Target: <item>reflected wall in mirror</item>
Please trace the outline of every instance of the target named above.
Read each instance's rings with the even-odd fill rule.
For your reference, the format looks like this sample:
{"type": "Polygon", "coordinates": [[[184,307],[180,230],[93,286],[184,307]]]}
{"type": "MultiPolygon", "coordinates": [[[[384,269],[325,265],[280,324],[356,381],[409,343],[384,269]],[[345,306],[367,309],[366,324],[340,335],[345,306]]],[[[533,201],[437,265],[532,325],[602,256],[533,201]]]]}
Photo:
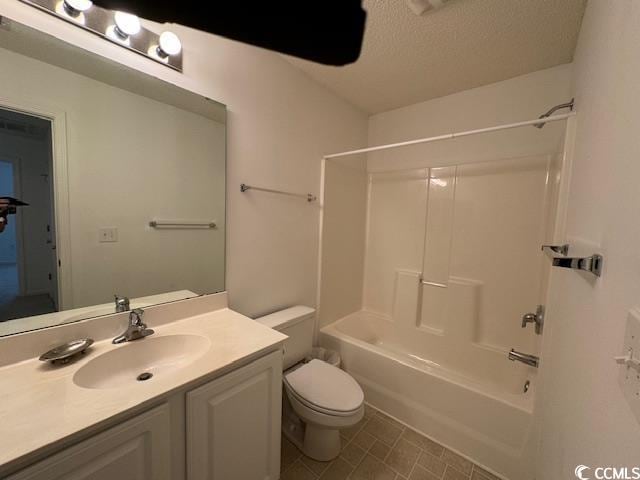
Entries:
{"type": "Polygon", "coordinates": [[[10,31],[0,31],[0,83],[4,86],[0,95],[0,197],[19,199],[27,204],[5,212],[8,222],[0,235],[0,337],[116,312],[115,295],[129,298],[131,309],[225,290],[225,106],[96,56],[13,22],[10,31]]]}

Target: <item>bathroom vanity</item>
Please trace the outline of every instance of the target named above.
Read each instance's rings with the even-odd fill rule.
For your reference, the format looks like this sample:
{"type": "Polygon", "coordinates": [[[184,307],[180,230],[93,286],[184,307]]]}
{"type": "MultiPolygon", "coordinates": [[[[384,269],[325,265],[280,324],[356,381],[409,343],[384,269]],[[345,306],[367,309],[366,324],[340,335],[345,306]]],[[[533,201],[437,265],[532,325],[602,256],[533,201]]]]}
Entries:
{"type": "Polygon", "coordinates": [[[0,369],[0,426],[0,478],[26,480],[67,478],[177,480],[278,478],[280,467],[282,348],[286,336],[226,308],[226,294],[222,293],[146,309],[145,320],[156,333],[143,339],[116,345],[112,343],[113,332],[120,332],[126,324],[127,313],[0,339],[0,347],[9,354],[0,359],[5,363],[0,369]],[[40,362],[34,352],[65,340],[86,336],[93,334],[96,342],[83,356],[68,365],[51,365],[40,362]],[[146,381],[138,380],[142,373],[153,374],[146,381]],[[28,342],[30,352],[20,352],[28,342]]]}
{"type": "Polygon", "coordinates": [[[0,196],[19,197],[26,205],[12,215],[0,238],[0,345],[0,479],[184,480],[275,479],[279,477],[283,335],[228,309],[225,290],[226,192],[226,107],[205,93],[178,86],[186,83],[177,75],[171,83],[83,48],[84,40],[72,44],[4,16],[0,21],[0,60],[5,67],[0,102],[0,177],[11,180],[0,185],[0,196]],[[45,352],[73,340],[94,340],[87,352],[67,365],[53,365],[37,360],[45,352]],[[125,334],[132,313],[145,325],[144,338],[125,334]]]}
{"type": "Polygon", "coordinates": [[[95,39],[89,34],[73,44],[4,16],[0,20],[0,61],[3,65],[0,122],[0,196],[21,198],[25,205],[12,214],[0,242],[0,479],[183,480],[240,480],[279,478],[283,352],[284,335],[228,309],[226,291],[226,107],[206,93],[183,86],[191,84],[175,73],[172,84],[148,68],[132,68],[83,47],[95,39]],[[44,352],[77,340],[91,348],[64,366],[39,361],[44,352]]]}

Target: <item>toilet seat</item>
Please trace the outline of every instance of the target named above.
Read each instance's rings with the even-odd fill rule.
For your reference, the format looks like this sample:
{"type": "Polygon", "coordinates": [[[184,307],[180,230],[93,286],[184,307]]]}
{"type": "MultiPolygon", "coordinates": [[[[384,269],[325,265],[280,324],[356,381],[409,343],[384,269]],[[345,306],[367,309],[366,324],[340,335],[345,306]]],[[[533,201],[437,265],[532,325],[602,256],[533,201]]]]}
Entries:
{"type": "Polygon", "coordinates": [[[364,401],[364,394],[357,382],[347,373],[321,360],[316,359],[284,375],[284,384],[289,394],[308,408],[324,415],[347,417],[353,415],[361,409],[364,401]]]}

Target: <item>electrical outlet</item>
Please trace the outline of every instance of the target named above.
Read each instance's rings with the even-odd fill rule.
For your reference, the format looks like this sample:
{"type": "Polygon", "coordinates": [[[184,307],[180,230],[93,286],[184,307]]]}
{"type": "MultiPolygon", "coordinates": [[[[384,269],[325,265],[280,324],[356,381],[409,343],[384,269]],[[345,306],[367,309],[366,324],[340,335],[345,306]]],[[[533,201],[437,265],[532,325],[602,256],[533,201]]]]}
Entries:
{"type": "Polygon", "coordinates": [[[118,229],[114,227],[110,227],[108,228],[101,228],[99,231],[99,243],[113,243],[118,242],[118,229]]]}
{"type": "Polygon", "coordinates": [[[615,359],[620,364],[619,383],[625,398],[639,423],[640,421],[640,310],[636,309],[630,311],[628,315],[622,356],[615,359]]]}

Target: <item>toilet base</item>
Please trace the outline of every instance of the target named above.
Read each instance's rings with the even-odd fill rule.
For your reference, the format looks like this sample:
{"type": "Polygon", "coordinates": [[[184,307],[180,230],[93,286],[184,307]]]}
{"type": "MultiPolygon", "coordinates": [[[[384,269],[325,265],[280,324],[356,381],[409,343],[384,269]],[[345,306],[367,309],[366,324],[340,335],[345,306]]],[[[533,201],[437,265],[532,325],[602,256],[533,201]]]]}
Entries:
{"type": "Polygon", "coordinates": [[[363,405],[351,415],[345,416],[334,416],[312,410],[297,400],[294,396],[290,396],[288,391],[285,387],[283,394],[282,427],[283,434],[307,456],[315,460],[324,462],[333,460],[340,454],[341,448],[340,430],[357,424],[364,416],[364,409],[363,405]]]}
{"type": "Polygon", "coordinates": [[[341,450],[341,441],[339,433],[340,429],[335,429],[324,427],[320,427],[304,421],[294,411],[288,398],[284,394],[283,397],[282,430],[285,437],[307,456],[318,461],[328,461],[332,460],[338,456],[341,450]]]}
{"type": "Polygon", "coordinates": [[[303,453],[307,456],[318,461],[328,461],[332,460],[338,456],[341,450],[341,442],[339,430],[321,427],[306,423],[305,427],[303,453]]]}

